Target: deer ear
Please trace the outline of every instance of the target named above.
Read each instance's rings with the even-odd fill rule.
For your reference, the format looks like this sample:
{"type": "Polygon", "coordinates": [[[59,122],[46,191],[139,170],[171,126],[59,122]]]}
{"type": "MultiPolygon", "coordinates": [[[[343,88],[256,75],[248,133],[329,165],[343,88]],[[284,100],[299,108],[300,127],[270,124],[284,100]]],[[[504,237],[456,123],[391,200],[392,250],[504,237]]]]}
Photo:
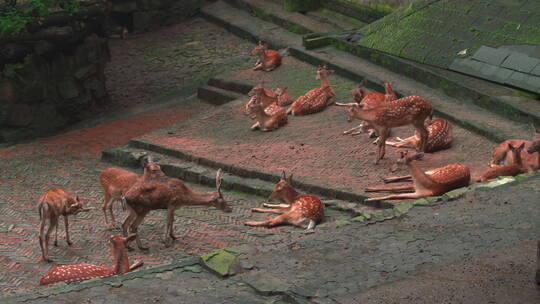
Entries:
{"type": "Polygon", "coordinates": [[[291,186],[293,182],[293,174],[290,174],[287,181],[288,181],[288,182],[291,186]]]}
{"type": "Polygon", "coordinates": [[[281,179],[284,180],[288,179],[286,178],[286,174],[284,170],[283,169],[281,179]]]}
{"type": "Polygon", "coordinates": [[[129,235],[125,240],[124,243],[126,243],[126,244],[135,240],[137,236],[137,234],[133,234],[129,235]]]}
{"type": "Polygon", "coordinates": [[[508,148],[513,150],[516,148],[510,143],[508,143],[508,148]]]}
{"type": "Polygon", "coordinates": [[[519,150],[520,148],[520,150],[524,148],[525,144],[524,141],[518,148],[519,150]]]}
{"type": "Polygon", "coordinates": [[[76,202],[80,202],[79,196],[76,196],[75,199],[76,202]]]}

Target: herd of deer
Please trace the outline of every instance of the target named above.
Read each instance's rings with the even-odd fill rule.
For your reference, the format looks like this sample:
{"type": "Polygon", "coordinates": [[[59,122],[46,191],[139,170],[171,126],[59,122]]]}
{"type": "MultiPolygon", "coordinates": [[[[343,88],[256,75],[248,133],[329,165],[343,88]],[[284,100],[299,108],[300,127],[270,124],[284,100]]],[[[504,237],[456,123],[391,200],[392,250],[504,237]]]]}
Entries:
{"type": "MultiPolygon", "coordinates": [[[[368,187],[365,192],[398,192],[390,195],[366,199],[372,201],[392,199],[417,198],[442,194],[451,190],[469,185],[471,177],[469,168],[462,164],[456,163],[426,171],[419,169],[415,163],[427,152],[435,152],[450,147],[452,139],[452,125],[442,118],[433,118],[433,109],[429,102],[418,96],[397,97],[390,83],[384,83],[385,93],[365,91],[362,84],[351,91],[354,103],[335,103],[335,94],[327,77],[334,72],[323,65],[317,68],[317,79],[321,81],[321,86],[311,90],[294,101],[284,88],[279,88],[274,91],[264,88],[264,82],[256,86],[249,92],[250,99],[244,110],[258,121],[250,128],[265,131],[274,130],[286,124],[288,115],[305,115],[320,112],[333,103],[348,108],[348,120],[359,119],[363,121],[359,126],[342,133],[354,135],[366,133],[378,136],[376,164],[384,157],[386,145],[415,148],[419,152],[412,155],[403,150],[398,163],[407,164],[411,175],[383,179],[385,183],[412,181],[412,184],[390,187],[368,187]],[[395,141],[387,141],[391,128],[411,125],[417,130],[413,136],[395,141]]],[[[179,207],[196,205],[212,206],[225,212],[232,212],[221,192],[222,176],[221,168],[216,175],[216,192],[206,193],[199,192],[189,187],[180,179],[165,177],[159,165],[149,157],[143,164],[144,171],[141,176],[123,169],[109,168],[102,171],[99,178],[103,191],[103,211],[106,224],[111,228],[122,228],[123,236],[111,236],[109,243],[113,257],[113,266],[100,266],[85,264],[54,266],[39,282],[43,285],[62,281],[68,283],[125,273],[141,266],[142,261],[130,265],[127,255],[128,243],[135,241],[139,249],[146,250],[137,234],[139,226],[151,210],[167,209],[167,223],[165,227],[164,242],[167,247],[177,238],[173,232],[174,213],[179,207]],[[117,200],[128,214],[121,226],[117,225],[112,209],[117,200]]],[[[288,204],[263,204],[264,208],[253,208],[252,212],[276,213],[280,215],[265,221],[247,221],[245,225],[270,227],[287,224],[311,229],[324,218],[324,205],[318,197],[298,193],[292,186],[292,174],[287,177],[284,171],[280,180],[274,187],[268,201],[282,200],[288,204]]],[[[535,134],[532,140],[507,140],[498,145],[493,151],[489,169],[477,180],[483,182],[494,177],[530,172],[540,168],[540,131],[535,128],[535,134]]],[[[68,229],[68,216],[90,210],[83,207],[78,197],[74,197],[62,189],[50,189],[39,199],[38,208],[40,220],[39,240],[43,260],[49,262],[48,245],[51,232],[56,229],[54,246],[57,246],[57,227],[59,215],[64,216],[67,244],[71,245],[68,229]]],[[[268,44],[260,42],[251,53],[260,57],[253,69],[271,71],[281,64],[281,53],[268,49],[268,44]]]]}

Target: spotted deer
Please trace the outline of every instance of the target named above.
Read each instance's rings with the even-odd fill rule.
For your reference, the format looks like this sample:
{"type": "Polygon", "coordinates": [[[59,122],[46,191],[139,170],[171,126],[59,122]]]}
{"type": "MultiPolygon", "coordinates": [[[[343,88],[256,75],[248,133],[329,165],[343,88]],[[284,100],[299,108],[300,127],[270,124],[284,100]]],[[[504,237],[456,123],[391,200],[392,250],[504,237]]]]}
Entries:
{"type": "Polygon", "coordinates": [[[255,124],[251,126],[251,130],[255,130],[259,129],[262,131],[270,131],[275,130],[282,126],[286,124],[288,119],[285,109],[282,108],[280,111],[277,111],[272,114],[267,113],[263,104],[260,97],[254,95],[247,106],[246,110],[246,114],[252,117],[258,121],[255,124]]]}
{"type": "Polygon", "coordinates": [[[52,267],[47,274],[40,279],[40,285],[46,285],[61,282],[69,283],[78,282],[94,278],[100,278],[127,273],[143,265],[143,262],[137,262],[131,265],[129,264],[129,260],[127,254],[127,244],[135,239],[136,235],[133,234],[127,237],[117,236],[111,236],[109,240],[109,247],[110,247],[113,259],[113,264],[110,266],[101,266],[89,264],[61,265],[52,267]]]}
{"type": "MultiPolygon", "coordinates": [[[[152,181],[145,183],[137,183],[127,191],[122,199],[126,205],[128,210],[128,216],[125,220],[122,226],[124,235],[131,233],[137,233],[138,227],[142,222],[147,214],[152,210],[167,209],[167,221],[164,240],[166,246],[170,246],[173,240],[177,239],[173,232],[174,213],[176,209],[186,206],[212,206],[225,212],[230,212],[233,210],[227,204],[221,191],[222,177],[221,179],[221,168],[216,175],[216,192],[208,193],[202,193],[194,190],[187,186],[182,180],[174,178],[169,178],[165,181],[152,181]]],[[[140,237],[136,237],[136,242],[139,249],[144,250],[149,249],[143,246],[140,237]]]]}
{"type": "Polygon", "coordinates": [[[351,104],[336,103],[336,105],[343,106],[350,106],[355,117],[368,122],[376,129],[379,135],[378,146],[378,151],[375,163],[376,165],[384,157],[385,153],[386,140],[390,132],[391,128],[403,126],[412,124],[419,133],[420,139],[418,150],[424,152],[427,145],[428,132],[424,123],[427,118],[432,116],[432,108],[429,102],[418,96],[410,96],[386,102],[385,102],[374,108],[368,108],[365,103],[349,103],[351,104]]]}
{"type": "Polygon", "coordinates": [[[370,198],[366,200],[367,202],[391,199],[420,198],[440,195],[457,188],[468,186],[470,182],[470,172],[469,168],[462,164],[456,163],[424,172],[424,171],[417,167],[416,160],[422,158],[424,153],[417,153],[411,156],[407,156],[407,151],[401,153],[400,163],[405,163],[408,167],[411,173],[409,176],[393,177],[385,179],[386,183],[412,179],[412,185],[407,185],[391,187],[370,187],[366,188],[366,192],[413,192],[407,193],[393,194],[385,196],[370,198]]]}
{"type": "Polygon", "coordinates": [[[151,156],[148,156],[148,160],[143,163],[144,170],[142,176],[139,177],[136,173],[126,170],[118,168],[108,168],[102,171],[99,178],[103,191],[102,209],[104,214],[106,225],[111,228],[118,228],[114,215],[113,210],[112,211],[115,202],[120,200],[123,194],[134,185],[137,181],[144,182],[157,179],[164,176],[159,164],[153,161],[151,156]],[[110,223],[107,216],[107,210],[109,212],[111,219],[110,223]]]}
{"type": "Polygon", "coordinates": [[[292,97],[291,96],[287,91],[287,87],[282,87],[284,88],[276,88],[274,91],[274,92],[278,99],[277,104],[282,107],[290,105],[293,101],[292,97]]]}
{"type": "Polygon", "coordinates": [[[322,111],[329,105],[335,102],[335,93],[327,77],[335,71],[331,70],[324,66],[318,66],[316,79],[321,81],[320,87],[312,89],[305,94],[297,98],[287,110],[287,114],[291,114],[296,116],[312,114],[322,111]]]}
{"type": "Polygon", "coordinates": [[[78,196],[75,197],[71,196],[66,190],[59,188],[55,188],[47,191],[38,199],[38,210],[40,221],[39,242],[42,254],[42,260],[48,262],[52,262],[52,260],[48,258],[48,248],[50,236],[53,229],[55,229],[55,235],[54,246],[58,246],[58,220],[60,216],[64,217],[66,237],[66,241],[68,245],[72,245],[70,238],[68,216],[70,215],[74,215],[82,211],[86,211],[89,209],[84,209],[82,204],[80,201],[78,196]],[[45,233],[45,228],[48,221],[48,228],[45,233]]]}
{"type": "Polygon", "coordinates": [[[263,221],[251,221],[245,222],[245,225],[252,226],[261,226],[272,227],[283,224],[288,224],[300,227],[307,227],[307,229],[313,229],[317,224],[323,220],[324,216],[324,205],[318,197],[309,195],[300,194],[292,187],[292,173],[287,179],[284,170],[280,181],[275,185],[271,194],[267,200],[271,202],[280,199],[289,204],[263,204],[264,207],[274,208],[275,209],[253,208],[251,212],[275,213],[279,213],[280,215],[269,220],[263,221]]]}
{"type": "Polygon", "coordinates": [[[281,65],[282,58],[281,54],[277,51],[268,49],[268,43],[260,41],[251,52],[251,56],[258,56],[259,58],[255,64],[252,70],[263,70],[269,72],[281,65]]]}
{"type": "Polygon", "coordinates": [[[250,95],[250,99],[245,107],[245,111],[248,116],[248,109],[252,103],[256,101],[260,102],[266,114],[271,116],[279,112],[286,111],[282,106],[278,105],[278,101],[279,101],[278,97],[274,91],[264,88],[264,82],[261,82],[252,88],[248,94],[249,97],[250,95]]]}
{"type": "MultiPolygon", "coordinates": [[[[384,83],[385,93],[382,93],[374,91],[367,91],[362,88],[365,86],[366,80],[364,79],[357,88],[350,91],[354,99],[357,104],[364,103],[366,109],[371,109],[376,107],[380,105],[381,103],[397,99],[397,95],[393,90],[391,83],[387,82],[384,83]]],[[[350,129],[342,133],[344,136],[349,134],[353,136],[358,135],[362,133],[368,133],[370,137],[374,137],[378,136],[375,129],[366,121],[362,121],[362,123],[356,127],[350,129]]],[[[355,110],[351,107],[349,107],[347,121],[350,122],[355,118],[355,110]]]]}
{"type": "Polygon", "coordinates": [[[492,152],[492,159],[488,164],[491,168],[503,164],[510,164],[514,162],[513,155],[510,151],[508,144],[512,144],[514,147],[523,144],[525,145],[520,155],[524,166],[525,172],[529,173],[534,171],[540,169],[540,131],[536,125],[533,125],[535,134],[530,141],[526,140],[511,139],[501,142],[492,152]]]}
{"type": "MultiPolygon", "coordinates": [[[[428,134],[427,142],[425,152],[434,152],[449,148],[453,139],[452,126],[447,120],[440,118],[433,119],[427,119],[426,122],[428,134]]],[[[420,134],[416,131],[413,136],[403,139],[397,137],[395,141],[387,141],[386,144],[392,146],[403,148],[419,148],[420,140],[420,134]]]]}
{"type": "Polygon", "coordinates": [[[521,157],[525,144],[523,141],[518,147],[513,146],[512,143],[507,143],[508,149],[512,155],[512,163],[507,164],[500,166],[491,167],[482,175],[478,181],[482,182],[502,176],[514,176],[527,171],[526,170],[521,157]]]}

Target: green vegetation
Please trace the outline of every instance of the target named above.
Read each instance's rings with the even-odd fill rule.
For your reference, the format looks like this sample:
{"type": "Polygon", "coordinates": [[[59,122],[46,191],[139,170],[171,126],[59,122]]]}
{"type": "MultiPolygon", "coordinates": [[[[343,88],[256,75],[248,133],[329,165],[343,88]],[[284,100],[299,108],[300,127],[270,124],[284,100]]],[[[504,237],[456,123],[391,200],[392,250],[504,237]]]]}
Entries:
{"type": "Polygon", "coordinates": [[[49,15],[54,12],[62,10],[72,14],[78,11],[81,5],[81,0],[32,0],[18,1],[21,3],[17,3],[17,0],[11,0],[0,3],[0,34],[20,33],[31,21],[38,21],[42,18],[49,15]]]}

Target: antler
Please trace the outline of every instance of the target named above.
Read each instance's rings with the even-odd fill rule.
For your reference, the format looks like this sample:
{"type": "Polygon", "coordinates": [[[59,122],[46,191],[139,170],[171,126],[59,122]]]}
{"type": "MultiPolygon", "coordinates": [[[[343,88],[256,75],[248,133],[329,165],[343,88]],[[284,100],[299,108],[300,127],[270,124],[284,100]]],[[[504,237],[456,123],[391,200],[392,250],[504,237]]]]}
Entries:
{"type": "Polygon", "coordinates": [[[217,191],[220,197],[223,197],[221,190],[222,180],[222,170],[220,169],[219,168],[216,174],[216,185],[217,191]]]}

